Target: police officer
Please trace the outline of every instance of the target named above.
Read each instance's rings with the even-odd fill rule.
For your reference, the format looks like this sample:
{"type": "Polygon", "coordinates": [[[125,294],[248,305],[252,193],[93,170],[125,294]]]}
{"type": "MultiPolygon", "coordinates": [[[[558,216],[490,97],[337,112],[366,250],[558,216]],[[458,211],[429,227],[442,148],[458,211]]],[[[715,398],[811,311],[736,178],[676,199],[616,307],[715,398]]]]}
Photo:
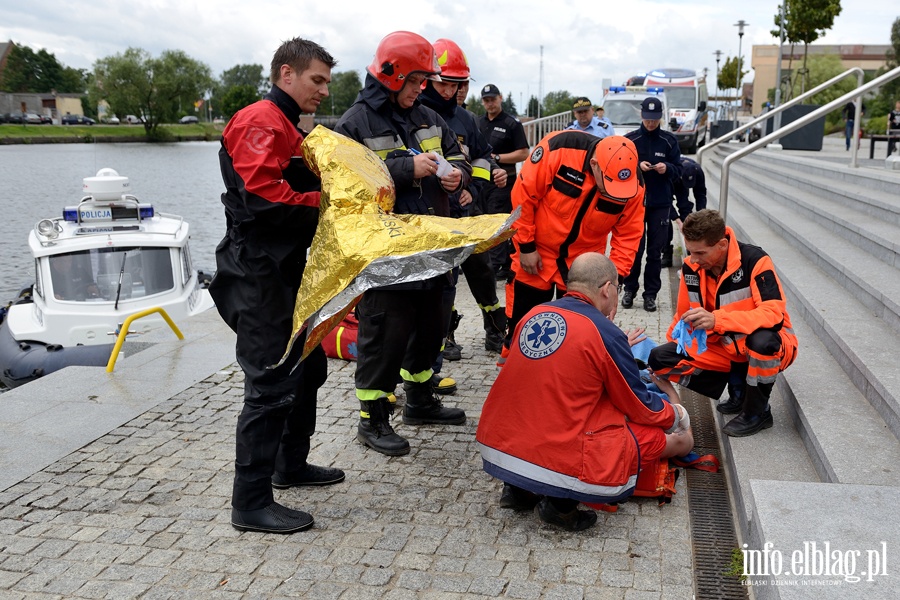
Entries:
{"type": "MultiPolygon", "coordinates": [[[[461,151],[455,135],[440,116],[420,103],[418,99],[426,80],[440,81],[440,70],[432,45],[421,36],[411,32],[399,31],[388,35],[378,44],[373,61],[367,68],[365,86],[354,103],[335,126],[335,131],[366,145],[384,160],[394,182],[396,191],[394,213],[450,216],[449,194],[459,192],[470,183],[472,168],[461,151]],[[439,154],[451,164],[450,172],[442,177],[437,176],[439,154]]],[[[389,421],[393,408],[390,401],[399,371],[406,394],[402,421],[407,424],[463,424],[467,417],[461,409],[445,408],[433,392],[432,366],[440,350],[444,333],[441,310],[444,287],[451,284],[449,273],[423,281],[390,285],[366,291],[357,307],[359,321],[358,358],[355,377],[356,394],[361,404],[357,438],[363,444],[389,456],[408,454],[409,442],[394,431],[389,421]]]]}
{"type": "Polygon", "coordinates": [[[662,116],[662,104],[657,97],[644,98],[641,107],[642,127],[625,135],[637,148],[640,168],[646,181],[645,212],[645,232],[629,275],[625,279],[621,305],[625,308],[631,308],[638,289],[642,262],[646,248],[646,265],[644,271],[644,310],[652,312],[657,310],[656,297],[661,287],[661,257],[663,248],[667,242],[667,227],[669,223],[675,182],[681,178],[680,152],[677,138],[669,132],[659,129],[662,116]]]}
{"type": "Polygon", "coordinates": [[[576,121],[565,129],[586,132],[601,138],[611,135],[615,135],[614,129],[611,125],[608,120],[601,120],[598,116],[594,116],[594,111],[593,106],[589,99],[585,97],[580,97],[575,100],[573,104],[573,111],[576,121]]]}
{"type": "Polygon", "coordinates": [[[705,176],[701,166],[695,161],[685,156],[681,157],[682,176],[674,184],[675,205],[670,212],[670,220],[667,226],[667,233],[668,245],[664,248],[662,256],[662,267],[673,267],[673,220],[679,228],[683,222],[691,212],[705,209],[707,204],[705,176]],[[694,203],[690,202],[689,191],[693,189],[694,203]]]}
{"type": "MultiPolygon", "coordinates": [[[[479,117],[478,124],[483,135],[493,149],[493,158],[500,167],[506,170],[511,185],[502,188],[494,185],[487,185],[480,202],[484,214],[510,213],[512,211],[511,192],[516,176],[516,165],[526,159],[529,153],[529,146],[522,124],[502,109],[502,96],[497,85],[487,84],[481,90],[481,97],[486,113],[479,117]]],[[[510,275],[512,244],[507,241],[491,249],[489,253],[493,269],[498,280],[506,280],[510,275]]]]}

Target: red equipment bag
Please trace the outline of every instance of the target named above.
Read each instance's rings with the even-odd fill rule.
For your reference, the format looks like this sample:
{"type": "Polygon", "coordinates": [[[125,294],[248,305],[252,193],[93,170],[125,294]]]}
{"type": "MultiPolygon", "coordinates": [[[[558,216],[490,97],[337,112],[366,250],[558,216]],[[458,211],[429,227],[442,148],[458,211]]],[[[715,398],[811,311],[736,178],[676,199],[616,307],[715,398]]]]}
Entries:
{"type": "Polygon", "coordinates": [[[353,361],[357,360],[358,322],[352,311],[333,329],[328,333],[322,341],[321,345],[327,357],[353,361]]]}

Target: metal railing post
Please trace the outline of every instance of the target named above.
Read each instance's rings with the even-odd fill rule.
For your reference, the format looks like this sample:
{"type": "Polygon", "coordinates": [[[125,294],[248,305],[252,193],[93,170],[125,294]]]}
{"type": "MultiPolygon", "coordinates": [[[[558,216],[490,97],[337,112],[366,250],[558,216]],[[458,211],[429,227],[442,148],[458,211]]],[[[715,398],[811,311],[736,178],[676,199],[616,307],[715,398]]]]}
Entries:
{"type": "MultiPolygon", "coordinates": [[[[840,107],[852,99],[860,99],[862,95],[871,90],[877,88],[894,79],[900,77],[900,67],[898,67],[842,96],[770,134],[725,157],[722,164],[720,181],[719,212],[726,221],[727,209],[729,171],[732,163],[766,145],[772,140],[777,139],[798,129],[840,107]]],[[[857,130],[859,119],[859,112],[853,129],[857,130]]]]}
{"type": "Polygon", "coordinates": [[[746,124],[741,126],[730,132],[711,141],[698,150],[697,155],[697,162],[702,165],[702,160],[705,153],[726,140],[731,138],[743,131],[748,130],[755,125],[779,114],[785,110],[830,87],[836,83],[852,74],[856,74],[858,81],[858,87],[862,85],[864,76],[863,70],[858,67],[853,67],[797,97],[757,117],[746,124]]]}
{"type": "Polygon", "coordinates": [[[118,356],[120,350],[128,333],[129,328],[132,322],[138,319],[158,312],[179,339],[183,340],[184,336],[163,308],[159,307],[154,307],[128,316],[124,322],[118,334],[106,368],[107,373],[113,372],[118,356]]]}

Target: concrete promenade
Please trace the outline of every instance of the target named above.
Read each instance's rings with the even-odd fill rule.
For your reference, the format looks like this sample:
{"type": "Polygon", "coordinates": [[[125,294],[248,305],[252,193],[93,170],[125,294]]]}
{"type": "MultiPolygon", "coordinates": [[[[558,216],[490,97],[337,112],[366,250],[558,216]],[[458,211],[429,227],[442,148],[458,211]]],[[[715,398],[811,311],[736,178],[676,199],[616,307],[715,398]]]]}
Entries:
{"type": "MultiPolygon", "coordinates": [[[[484,351],[481,317],[464,283],[456,303],[464,317],[457,340],[465,346],[462,362],[445,363],[445,372],[458,380],[460,391],[445,402],[465,408],[469,418],[463,427],[395,426],[413,445],[409,456],[389,458],[362,447],[355,439],[358,406],[353,393],[354,364],[331,360],[328,380],[321,392],[311,462],[344,468],[347,481],[327,488],[275,491],[278,501],[313,513],[315,528],[289,536],[239,533],[229,523],[235,421],[242,399],[242,373],[233,362],[232,337],[215,315],[187,328],[187,342],[165,341],[122,362],[111,376],[98,369],[66,370],[0,396],[0,466],[7,477],[0,482],[0,599],[41,598],[464,598],[479,597],[657,600],[687,600],[693,595],[691,540],[684,477],[671,504],[660,508],[654,500],[628,501],[614,514],[601,513],[597,526],[577,535],[542,525],[533,514],[497,508],[500,484],[483,473],[474,437],[482,404],[496,373],[495,356],[484,351]]],[[[645,326],[650,336],[661,340],[672,315],[668,279],[664,276],[658,312],[620,309],[616,320],[622,327],[645,326]]]]}

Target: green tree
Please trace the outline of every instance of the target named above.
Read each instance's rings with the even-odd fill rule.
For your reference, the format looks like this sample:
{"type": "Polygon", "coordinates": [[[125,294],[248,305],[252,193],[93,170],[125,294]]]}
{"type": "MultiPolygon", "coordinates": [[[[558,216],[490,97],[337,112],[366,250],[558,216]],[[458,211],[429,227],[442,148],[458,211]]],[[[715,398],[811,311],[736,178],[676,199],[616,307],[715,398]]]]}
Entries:
{"type": "Polygon", "coordinates": [[[251,85],[235,85],[228,88],[226,92],[218,97],[218,103],[213,105],[216,111],[227,119],[230,119],[236,112],[245,107],[256,102],[260,99],[258,88],[251,85]]]}
{"type": "Polygon", "coordinates": [[[86,87],[84,72],[62,65],[53,54],[44,49],[34,52],[30,47],[13,44],[9,54],[7,65],[4,71],[0,87],[6,91],[14,93],[50,93],[54,90],[61,93],[84,93],[86,87]]]}
{"type": "Polygon", "coordinates": [[[738,97],[740,92],[737,88],[738,80],[743,81],[744,76],[748,74],[748,71],[743,70],[744,62],[743,56],[740,60],[736,57],[730,57],[725,60],[724,64],[720,70],[717,85],[719,91],[726,90],[736,89],[738,97]],[[738,79],[738,70],[740,67],[740,76],[738,79]]]}
{"type": "Polygon", "coordinates": [[[214,82],[210,102],[216,115],[231,116],[239,109],[260,99],[269,89],[268,79],[261,64],[239,64],[223,72],[218,81],[214,82]],[[228,97],[226,110],[226,97],[228,97]],[[238,106],[242,102],[246,103],[238,106]]]}
{"type": "Polygon", "coordinates": [[[506,96],[504,96],[501,104],[502,110],[509,114],[513,116],[517,116],[518,112],[515,104],[512,98],[512,93],[508,93],[506,96]]]}
{"type": "MultiPolygon", "coordinates": [[[[834,20],[841,12],[840,0],[784,0],[785,4],[784,33],[785,38],[790,44],[792,61],[794,45],[802,43],[804,47],[804,58],[803,67],[798,71],[801,78],[800,89],[801,94],[807,87],[809,71],[808,66],[808,45],[824,35],[826,31],[832,28],[834,20]]],[[[781,26],[781,13],[775,15],[775,26],[781,26]]],[[[772,30],[773,36],[778,37],[779,29],[772,30]]],[[[788,84],[789,89],[793,89],[793,83],[788,84]]],[[[789,72],[791,66],[789,61],[789,72]]]]}
{"type": "Polygon", "coordinates": [[[572,110],[574,99],[568,91],[563,90],[559,91],[554,91],[546,94],[544,98],[542,112],[540,116],[548,116],[572,110]]]}
{"type": "Polygon", "coordinates": [[[149,137],[158,137],[160,123],[174,121],[179,115],[194,109],[194,104],[213,87],[209,66],[189,58],[183,51],[164,51],[159,58],[154,58],[143,49],[130,48],[123,53],[98,60],[94,66],[94,78],[90,90],[91,100],[95,103],[101,99],[105,99],[114,113],[121,115],[132,114],[143,116],[145,129],[149,137]]]}
{"type": "MultiPolygon", "coordinates": [[[[891,81],[882,86],[877,96],[872,102],[872,110],[871,114],[873,119],[877,116],[886,115],[894,108],[896,100],[900,100],[900,78],[891,81]]],[[[876,72],[875,76],[880,76],[900,66],[900,16],[894,20],[891,28],[890,37],[891,46],[886,53],[886,64],[876,72]]]]}
{"type": "Polygon", "coordinates": [[[329,86],[329,90],[330,98],[324,100],[319,110],[320,114],[329,113],[333,115],[342,115],[352,105],[363,86],[357,71],[345,71],[332,73],[332,80],[329,86]]]}
{"type": "Polygon", "coordinates": [[[529,100],[527,106],[527,116],[536,117],[538,113],[539,106],[539,102],[536,96],[532,95],[529,100]]]}
{"type": "Polygon", "coordinates": [[[480,98],[480,97],[475,94],[471,94],[466,101],[466,108],[470,111],[477,116],[481,116],[487,113],[480,98]]]}

